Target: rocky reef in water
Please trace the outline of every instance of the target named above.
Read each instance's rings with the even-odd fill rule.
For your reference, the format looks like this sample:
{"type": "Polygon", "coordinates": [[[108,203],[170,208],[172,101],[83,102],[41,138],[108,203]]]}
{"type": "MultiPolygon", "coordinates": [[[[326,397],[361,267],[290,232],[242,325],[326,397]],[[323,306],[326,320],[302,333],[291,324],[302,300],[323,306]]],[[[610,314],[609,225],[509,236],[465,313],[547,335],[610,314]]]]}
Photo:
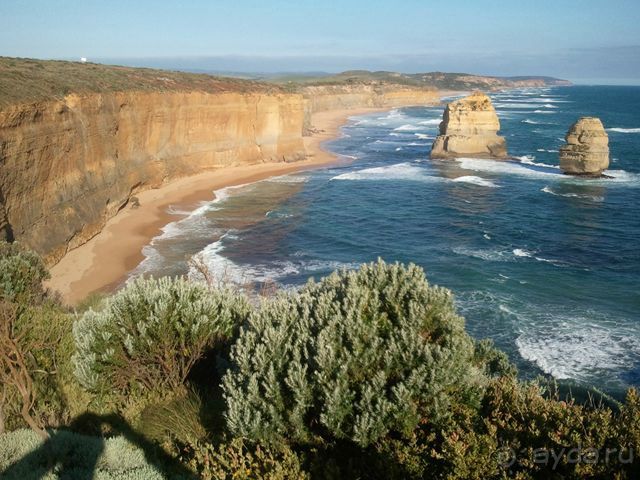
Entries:
{"type": "Polygon", "coordinates": [[[609,157],[608,136],[600,119],[595,117],[583,117],[571,126],[565,137],[567,143],[559,149],[560,167],[564,174],[600,177],[603,171],[609,167],[609,157]]]}
{"type": "Polygon", "coordinates": [[[463,156],[503,159],[507,159],[507,150],[505,138],[497,134],[500,129],[500,123],[498,117],[489,97],[485,94],[477,92],[469,96],[449,103],[444,112],[443,119],[439,127],[439,134],[432,145],[431,158],[453,158],[463,156]]]}

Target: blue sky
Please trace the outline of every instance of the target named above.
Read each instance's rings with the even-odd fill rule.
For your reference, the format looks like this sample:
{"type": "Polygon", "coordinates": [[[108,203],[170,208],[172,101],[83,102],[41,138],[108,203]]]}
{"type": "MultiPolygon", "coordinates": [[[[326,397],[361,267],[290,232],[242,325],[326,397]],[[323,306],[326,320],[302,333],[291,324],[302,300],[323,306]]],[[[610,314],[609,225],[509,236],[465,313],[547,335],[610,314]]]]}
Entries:
{"type": "Polygon", "coordinates": [[[440,70],[502,75],[553,75],[585,82],[608,83],[640,83],[640,2],[636,0],[437,1],[425,0],[345,0],[339,1],[227,0],[223,1],[185,0],[180,1],[144,0],[0,0],[0,55],[43,58],[80,58],[133,64],[217,70],[272,71],[335,71],[360,68],[398,70],[409,72],[440,70]]]}

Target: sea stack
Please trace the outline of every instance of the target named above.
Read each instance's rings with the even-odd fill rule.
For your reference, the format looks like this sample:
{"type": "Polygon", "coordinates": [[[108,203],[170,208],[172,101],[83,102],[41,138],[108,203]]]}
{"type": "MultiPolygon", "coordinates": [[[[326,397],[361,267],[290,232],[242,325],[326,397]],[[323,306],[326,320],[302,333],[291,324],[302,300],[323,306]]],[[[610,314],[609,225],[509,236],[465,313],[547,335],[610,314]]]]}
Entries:
{"type": "Polygon", "coordinates": [[[496,134],[500,129],[499,119],[489,97],[481,92],[474,92],[472,95],[449,103],[444,112],[443,119],[439,126],[439,134],[432,145],[431,158],[453,158],[463,156],[503,159],[507,157],[506,139],[496,134]]]}
{"type": "Polygon", "coordinates": [[[560,148],[560,168],[566,174],[592,176],[601,176],[603,171],[609,167],[609,159],[608,136],[600,119],[595,117],[583,117],[571,126],[565,137],[567,144],[560,148]]]}

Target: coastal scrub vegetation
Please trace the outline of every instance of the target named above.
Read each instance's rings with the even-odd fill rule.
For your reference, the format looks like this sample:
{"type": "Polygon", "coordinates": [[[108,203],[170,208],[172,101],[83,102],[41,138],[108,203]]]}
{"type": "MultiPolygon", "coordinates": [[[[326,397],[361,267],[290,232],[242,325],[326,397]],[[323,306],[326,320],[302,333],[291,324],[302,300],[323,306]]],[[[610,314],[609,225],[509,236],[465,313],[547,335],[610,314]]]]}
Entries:
{"type": "Polygon", "coordinates": [[[36,255],[16,245],[0,244],[0,397],[0,473],[2,478],[207,479],[312,479],[361,478],[524,479],[637,478],[640,464],[636,457],[640,443],[640,395],[632,388],[622,402],[605,402],[593,396],[583,401],[562,394],[553,381],[522,382],[505,355],[488,342],[469,337],[448,290],[430,285],[420,267],[380,261],[362,266],[359,270],[335,272],[294,292],[277,292],[268,298],[251,298],[230,289],[181,279],[141,279],[130,282],[114,295],[92,301],[84,312],[64,306],[42,286],[47,271],[36,255]]]}
{"type": "Polygon", "coordinates": [[[25,102],[48,101],[54,99],[60,100],[69,94],[108,93],[133,91],[140,92],[185,92],[196,91],[209,93],[234,92],[270,92],[277,93],[281,90],[275,85],[237,78],[222,77],[206,74],[181,72],[148,68],[140,68],[65,61],[13,58],[0,56],[0,107],[25,102]]]}

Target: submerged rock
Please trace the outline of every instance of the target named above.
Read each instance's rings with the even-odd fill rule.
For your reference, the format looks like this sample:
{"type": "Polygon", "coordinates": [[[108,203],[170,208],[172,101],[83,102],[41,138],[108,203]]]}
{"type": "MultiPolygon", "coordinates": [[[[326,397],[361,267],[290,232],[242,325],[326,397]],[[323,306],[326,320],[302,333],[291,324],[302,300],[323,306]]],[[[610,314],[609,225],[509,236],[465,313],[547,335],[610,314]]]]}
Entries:
{"type": "Polygon", "coordinates": [[[565,174],[595,176],[601,176],[603,171],[609,167],[609,159],[608,136],[600,119],[595,117],[583,117],[571,126],[565,137],[567,144],[560,148],[560,168],[565,174]]]}
{"type": "Polygon", "coordinates": [[[477,92],[471,95],[448,104],[444,112],[443,119],[439,127],[439,134],[432,145],[431,158],[452,158],[462,156],[471,156],[485,158],[507,158],[507,151],[505,138],[496,134],[500,129],[499,119],[489,97],[483,93],[477,92]]]}

